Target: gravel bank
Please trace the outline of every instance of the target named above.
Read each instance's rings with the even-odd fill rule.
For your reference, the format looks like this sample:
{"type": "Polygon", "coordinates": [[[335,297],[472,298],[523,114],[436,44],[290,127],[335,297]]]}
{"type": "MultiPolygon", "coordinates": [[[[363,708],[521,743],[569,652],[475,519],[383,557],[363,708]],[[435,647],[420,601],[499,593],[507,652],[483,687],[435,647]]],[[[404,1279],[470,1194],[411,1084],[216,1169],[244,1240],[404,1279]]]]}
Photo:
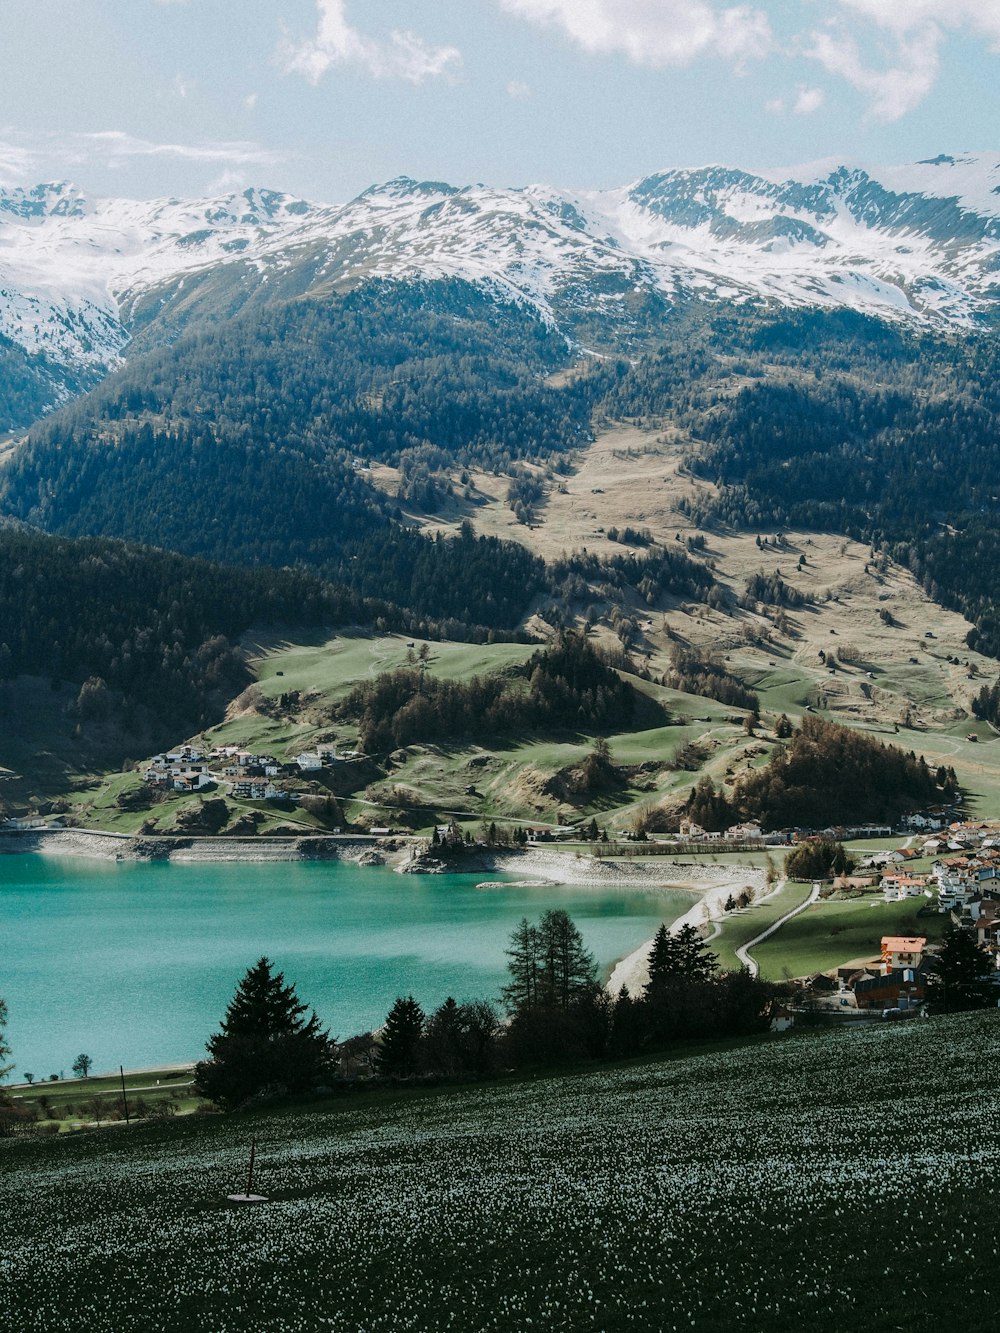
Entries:
{"type": "Polygon", "coordinates": [[[399,847],[395,842],[380,843],[368,838],[335,837],[330,836],[246,839],[219,837],[152,836],[146,837],[77,830],[32,830],[0,833],[0,854],[39,854],[60,857],[80,857],[109,861],[165,860],[189,863],[269,862],[340,859],[380,864],[399,847]]]}

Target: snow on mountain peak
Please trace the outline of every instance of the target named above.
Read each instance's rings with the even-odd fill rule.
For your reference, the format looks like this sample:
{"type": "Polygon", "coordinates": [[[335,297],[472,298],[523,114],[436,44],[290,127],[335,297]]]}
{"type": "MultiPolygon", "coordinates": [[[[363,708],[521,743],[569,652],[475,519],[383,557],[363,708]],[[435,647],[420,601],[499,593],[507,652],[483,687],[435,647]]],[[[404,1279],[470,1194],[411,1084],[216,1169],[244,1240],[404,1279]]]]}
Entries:
{"type": "Polygon", "coordinates": [[[993,310],[1000,293],[1000,154],[962,153],[884,169],[833,161],[755,172],[721,164],[658,172],[614,191],[570,191],[543,185],[504,189],[398,178],[372,187],[345,205],[320,205],[262,188],[197,201],[92,199],[65,181],[0,192],[0,334],[56,364],[112,365],[129,342],[131,316],[146,298],[165,301],[189,273],[248,292],[269,281],[273,291],[337,290],[368,277],[457,277],[487,285],[505,298],[528,302],[557,324],[568,309],[621,318],[635,289],[658,293],[669,302],[695,293],[700,299],[853,307],[888,318],[969,327],[993,310]]]}

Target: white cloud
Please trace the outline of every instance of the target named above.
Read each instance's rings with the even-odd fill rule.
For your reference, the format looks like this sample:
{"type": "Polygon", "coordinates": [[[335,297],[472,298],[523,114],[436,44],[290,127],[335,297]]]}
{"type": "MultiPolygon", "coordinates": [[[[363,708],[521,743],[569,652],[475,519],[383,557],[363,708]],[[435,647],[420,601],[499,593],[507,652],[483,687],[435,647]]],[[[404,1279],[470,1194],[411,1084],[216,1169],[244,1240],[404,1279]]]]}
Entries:
{"type": "MultiPolygon", "coordinates": [[[[0,188],[20,184],[36,176],[39,160],[38,155],[30,149],[15,143],[0,140],[0,188]]],[[[10,133],[8,129],[3,133],[10,133]]]]}
{"type": "Polygon", "coordinates": [[[384,42],[363,34],[349,23],[346,14],[346,0],[317,0],[318,24],[315,36],[300,44],[288,43],[281,54],[284,71],[299,73],[315,84],[335,65],[353,65],[363,68],[375,78],[383,79],[396,78],[415,83],[452,73],[461,65],[461,55],[457,48],[450,46],[432,47],[413,32],[394,30],[384,42]]]}
{"type": "Polygon", "coordinates": [[[249,111],[253,111],[257,105],[258,95],[256,92],[252,92],[242,99],[244,108],[249,111]]]}
{"type": "Polygon", "coordinates": [[[521,100],[531,97],[531,88],[526,82],[519,80],[511,80],[506,86],[506,90],[509,97],[516,100],[521,100]]]}
{"type": "Polygon", "coordinates": [[[765,110],[771,114],[780,115],[785,113],[785,102],[780,96],[767,101],[765,104],[765,110]]]}
{"type": "Polygon", "coordinates": [[[217,164],[226,171],[234,172],[241,167],[272,164],[282,160],[281,155],[250,141],[207,141],[191,144],[152,141],[118,130],[94,132],[50,133],[28,135],[9,127],[0,131],[0,185],[23,184],[46,178],[51,174],[96,164],[112,169],[120,169],[136,159],[153,158],[173,159],[206,164],[217,164]]]}
{"type": "Polygon", "coordinates": [[[823,90],[816,87],[799,86],[793,109],[796,115],[809,115],[815,112],[823,105],[825,98],[823,90]]]}
{"type": "Polygon", "coordinates": [[[921,103],[934,86],[939,73],[941,49],[948,31],[967,31],[990,38],[991,49],[1000,53],[1000,0],[838,0],[843,16],[869,21],[886,39],[890,46],[886,68],[873,68],[861,58],[855,36],[835,21],[813,34],[806,53],[821,63],[828,72],[843,78],[868,97],[871,116],[887,122],[897,121],[921,103]]]}
{"type": "Polygon", "coordinates": [[[238,193],[247,187],[248,181],[245,173],[230,170],[226,170],[209,182],[207,188],[208,195],[226,195],[238,193]]]}
{"type": "Polygon", "coordinates": [[[505,10],[535,23],[559,27],[582,48],[593,53],[623,53],[635,64],[654,68],[685,64],[705,54],[716,54],[737,63],[766,55],[774,45],[768,17],[761,10],[742,5],[720,9],[704,0],[498,0],[505,10]]]}
{"type": "Polygon", "coordinates": [[[995,49],[1000,48],[1000,0],[838,0],[843,7],[872,21],[885,30],[898,35],[906,35],[931,25],[941,29],[954,29],[969,28],[993,38],[995,49]]]}
{"type": "Polygon", "coordinates": [[[884,70],[873,70],[864,64],[854,38],[842,30],[834,29],[815,33],[807,53],[822,64],[827,71],[844,79],[869,97],[871,116],[886,122],[897,121],[916,108],[933,88],[939,69],[940,31],[931,25],[898,37],[896,64],[884,70]]]}
{"type": "Polygon", "coordinates": [[[65,137],[55,152],[82,161],[94,157],[105,157],[112,160],[119,159],[151,157],[168,157],[197,162],[221,162],[229,166],[271,163],[279,160],[278,154],[250,141],[211,141],[194,144],[162,143],[148,140],[117,130],[89,133],[76,133],[65,137]]]}

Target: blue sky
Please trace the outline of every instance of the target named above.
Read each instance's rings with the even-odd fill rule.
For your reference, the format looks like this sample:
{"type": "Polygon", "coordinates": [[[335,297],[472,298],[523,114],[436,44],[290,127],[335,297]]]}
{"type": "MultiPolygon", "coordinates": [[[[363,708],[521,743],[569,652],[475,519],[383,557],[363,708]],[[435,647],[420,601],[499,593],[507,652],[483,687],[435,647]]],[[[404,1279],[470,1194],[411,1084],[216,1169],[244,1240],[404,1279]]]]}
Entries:
{"type": "Polygon", "coordinates": [[[1000,0],[765,0],[738,5],[719,0],[43,0],[2,0],[3,45],[0,51],[0,184],[71,178],[88,191],[137,197],[203,194],[252,184],[269,186],[317,200],[341,201],[392,175],[511,186],[536,181],[580,187],[619,185],[660,168],[718,162],[754,167],[791,165],[831,157],[886,165],[958,150],[1000,150],[1000,0]]]}

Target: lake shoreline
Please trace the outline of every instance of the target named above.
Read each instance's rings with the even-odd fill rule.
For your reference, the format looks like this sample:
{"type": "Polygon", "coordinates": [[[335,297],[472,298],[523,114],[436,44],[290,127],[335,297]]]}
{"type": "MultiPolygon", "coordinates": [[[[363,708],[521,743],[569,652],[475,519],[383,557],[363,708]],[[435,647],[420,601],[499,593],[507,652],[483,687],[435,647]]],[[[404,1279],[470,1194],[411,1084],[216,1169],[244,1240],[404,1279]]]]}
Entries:
{"type": "MultiPolygon", "coordinates": [[[[110,861],[218,864],[242,863],[334,861],[391,868],[404,875],[427,868],[414,866],[415,840],[399,837],[377,838],[347,835],[310,835],[254,839],[168,835],[144,837],[96,831],[35,829],[0,833],[0,854],[35,854],[54,857],[78,857],[110,861]]],[[[758,893],[764,888],[764,872],[750,865],[699,864],[655,858],[617,860],[535,845],[524,849],[479,848],[436,868],[445,873],[517,876],[516,882],[482,883],[481,888],[529,886],[541,889],[555,885],[692,894],[691,908],[667,924],[675,931],[686,925],[704,926],[724,916],[723,904],[730,894],[748,886],[758,893]]],[[[606,985],[615,994],[625,985],[633,995],[643,990],[649,975],[647,964],[651,939],[607,968],[606,985]]]]}
{"type": "Polygon", "coordinates": [[[348,835],[312,835],[248,838],[176,834],[135,835],[79,829],[0,830],[0,854],[29,855],[94,859],[105,861],[147,862],[151,861],[220,863],[303,862],[322,860],[347,860],[360,864],[385,865],[395,856],[408,851],[409,842],[399,838],[377,838],[348,835]]]}

